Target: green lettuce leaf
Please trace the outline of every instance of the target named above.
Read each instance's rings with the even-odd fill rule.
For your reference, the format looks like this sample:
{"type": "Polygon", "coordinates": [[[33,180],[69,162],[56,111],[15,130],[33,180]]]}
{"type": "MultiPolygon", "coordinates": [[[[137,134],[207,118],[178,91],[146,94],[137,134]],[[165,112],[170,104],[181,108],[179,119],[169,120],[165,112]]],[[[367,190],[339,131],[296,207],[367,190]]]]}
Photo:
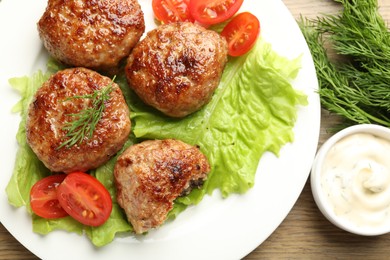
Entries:
{"type": "Polygon", "coordinates": [[[13,78],[9,80],[10,85],[19,92],[22,98],[14,107],[12,111],[20,113],[21,119],[16,137],[19,147],[16,155],[16,159],[13,174],[6,188],[9,203],[16,207],[26,206],[29,212],[31,212],[29,201],[29,195],[31,187],[34,183],[48,174],[49,172],[42,163],[37,158],[34,152],[30,148],[27,143],[26,136],[26,127],[25,129],[26,122],[27,110],[33,96],[36,91],[49,76],[49,74],[43,74],[40,70],[31,77],[13,78]]]}
{"type": "MultiPolygon", "coordinates": [[[[142,102],[128,86],[124,75],[117,75],[116,81],[121,87],[131,111],[133,133],[130,136],[128,141],[118,155],[129,146],[145,139],[153,139],[176,138],[193,145],[198,145],[208,158],[212,167],[210,174],[202,189],[194,189],[189,195],[177,199],[168,218],[173,219],[189,205],[199,203],[205,194],[210,194],[218,188],[224,197],[232,193],[243,193],[253,186],[258,162],[264,152],[269,151],[278,155],[281,147],[288,142],[292,142],[294,138],[292,129],[297,118],[297,106],[307,104],[306,95],[295,90],[290,83],[298,74],[300,67],[300,57],[290,60],[280,56],[272,50],[271,46],[260,39],[257,45],[247,56],[231,59],[225,68],[220,85],[214,94],[211,102],[199,111],[183,119],[173,119],[165,116],[142,102]]],[[[111,242],[118,232],[131,232],[132,228],[116,201],[116,192],[112,173],[117,157],[112,158],[109,162],[90,173],[103,183],[110,193],[113,201],[113,209],[108,221],[100,227],[87,227],[69,217],[53,220],[44,219],[32,214],[29,203],[29,193],[32,185],[38,180],[50,174],[49,170],[39,161],[26,142],[25,124],[28,107],[35,92],[51,74],[63,68],[51,59],[48,63],[48,73],[37,72],[31,77],[14,78],[10,80],[11,86],[20,92],[22,98],[12,111],[21,113],[21,121],[17,135],[19,146],[13,174],[6,189],[9,203],[17,207],[25,206],[32,215],[33,231],[44,235],[58,229],[87,235],[95,246],[103,246],[111,242]]]]}
{"type": "Polygon", "coordinates": [[[79,235],[83,234],[84,230],[84,228],[83,224],[82,224],[70,217],[66,217],[57,219],[48,219],[42,218],[34,214],[32,214],[33,231],[36,233],[40,234],[45,235],[55,230],[61,229],[69,232],[73,232],[79,234],[79,235]]]}

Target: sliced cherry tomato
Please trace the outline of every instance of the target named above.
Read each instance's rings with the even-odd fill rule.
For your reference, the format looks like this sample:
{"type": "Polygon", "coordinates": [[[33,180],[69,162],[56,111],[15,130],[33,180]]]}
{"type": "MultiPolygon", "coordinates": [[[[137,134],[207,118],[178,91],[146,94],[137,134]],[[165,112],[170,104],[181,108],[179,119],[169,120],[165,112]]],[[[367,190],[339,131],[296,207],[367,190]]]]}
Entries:
{"type": "Polygon", "coordinates": [[[64,217],[68,215],[66,211],[62,208],[57,198],[57,189],[60,184],[65,179],[66,175],[64,174],[56,174],[44,178],[35,183],[32,187],[30,191],[30,204],[32,209],[35,214],[44,218],[51,219],[59,218],[64,217]]]}
{"type": "Polygon", "coordinates": [[[59,186],[57,192],[58,199],[63,209],[72,217],[84,225],[93,226],[101,226],[109,218],[112,208],[112,202],[110,194],[104,186],[95,178],[86,173],[78,172],[74,172],[69,174],[59,186]]]}
{"type": "Polygon", "coordinates": [[[193,22],[194,20],[191,15],[188,7],[190,0],[153,0],[152,3],[153,12],[158,20],[164,23],[168,23],[182,21],[182,22],[187,21],[193,22]]]}
{"type": "Polygon", "coordinates": [[[224,21],[228,19],[234,15],[238,11],[242,4],[244,0],[190,0],[189,9],[192,16],[195,20],[202,24],[209,25],[216,24],[224,21]]]}
{"type": "Polygon", "coordinates": [[[248,12],[243,12],[234,17],[230,22],[226,25],[221,33],[222,36],[225,37],[228,43],[228,51],[229,55],[234,56],[239,56],[244,54],[248,52],[252,48],[255,43],[260,31],[260,23],[256,16],[248,12]]]}

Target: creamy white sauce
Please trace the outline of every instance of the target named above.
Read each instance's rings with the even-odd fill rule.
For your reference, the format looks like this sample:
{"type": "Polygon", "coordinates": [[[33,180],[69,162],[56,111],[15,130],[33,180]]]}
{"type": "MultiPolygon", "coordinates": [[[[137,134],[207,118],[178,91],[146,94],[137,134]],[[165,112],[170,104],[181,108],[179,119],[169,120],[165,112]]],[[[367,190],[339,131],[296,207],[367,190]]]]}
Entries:
{"type": "Polygon", "coordinates": [[[331,148],[326,157],[322,169],[321,182],[323,190],[334,208],[334,212],[338,215],[343,217],[358,226],[365,227],[374,227],[390,224],[390,141],[370,134],[365,134],[361,133],[352,135],[344,138],[337,143],[331,148]]]}

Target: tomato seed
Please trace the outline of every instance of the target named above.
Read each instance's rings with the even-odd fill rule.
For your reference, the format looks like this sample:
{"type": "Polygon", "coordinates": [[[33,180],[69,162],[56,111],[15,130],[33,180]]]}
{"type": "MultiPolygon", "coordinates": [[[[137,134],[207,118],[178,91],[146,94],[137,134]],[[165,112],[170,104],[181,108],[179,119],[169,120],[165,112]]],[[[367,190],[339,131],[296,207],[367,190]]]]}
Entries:
{"type": "Polygon", "coordinates": [[[212,18],[216,18],[217,17],[217,13],[213,10],[208,8],[204,10],[205,14],[205,16],[208,16],[212,18]]]}

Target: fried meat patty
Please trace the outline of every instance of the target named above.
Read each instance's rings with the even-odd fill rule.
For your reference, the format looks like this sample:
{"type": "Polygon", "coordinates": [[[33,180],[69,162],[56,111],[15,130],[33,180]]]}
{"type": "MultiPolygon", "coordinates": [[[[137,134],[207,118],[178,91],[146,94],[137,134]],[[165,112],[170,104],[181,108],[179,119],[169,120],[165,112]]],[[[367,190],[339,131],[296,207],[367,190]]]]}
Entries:
{"type": "Polygon", "coordinates": [[[114,172],[115,182],[117,190],[117,200],[119,204],[124,210],[129,221],[137,234],[143,233],[162,224],[166,219],[168,212],[172,209],[174,200],[179,196],[186,194],[195,186],[199,187],[207,177],[207,175],[210,170],[210,166],[206,157],[198,148],[190,145],[178,140],[170,139],[164,140],[149,140],[129,147],[124,153],[120,155],[115,166],[114,172]]]}
{"type": "Polygon", "coordinates": [[[26,125],[27,142],[38,157],[45,165],[49,169],[54,172],[61,172],[86,171],[97,167],[106,162],[121,149],[130,132],[131,124],[129,116],[129,110],[119,86],[110,79],[91,70],[83,68],[73,68],[57,72],[48,79],[36,93],[32,102],[29,107],[26,125]],[[68,130],[63,128],[68,124],[73,122],[80,116],[72,116],[92,107],[92,99],[84,97],[108,86],[112,86],[112,90],[109,94],[109,98],[105,103],[105,108],[101,118],[98,122],[91,138],[86,135],[81,142],[69,147],[65,146],[59,148],[67,139],[68,130]]]}
{"type": "Polygon", "coordinates": [[[47,8],[38,23],[38,29],[40,37],[49,53],[56,59],[68,65],[75,66],[85,67],[100,71],[108,71],[117,66],[121,59],[127,57],[144,32],[145,28],[143,12],[137,0],[87,0],[83,1],[71,0],[48,0],[47,8]]]}
{"type": "Polygon", "coordinates": [[[198,25],[188,22],[161,25],[148,33],[144,39],[137,44],[128,58],[125,70],[129,85],[145,103],[172,117],[183,117],[196,111],[209,102],[215,89],[218,85],[225,65],[227,61],[227,41],[217,33],[206,29],[198,25]]]}

